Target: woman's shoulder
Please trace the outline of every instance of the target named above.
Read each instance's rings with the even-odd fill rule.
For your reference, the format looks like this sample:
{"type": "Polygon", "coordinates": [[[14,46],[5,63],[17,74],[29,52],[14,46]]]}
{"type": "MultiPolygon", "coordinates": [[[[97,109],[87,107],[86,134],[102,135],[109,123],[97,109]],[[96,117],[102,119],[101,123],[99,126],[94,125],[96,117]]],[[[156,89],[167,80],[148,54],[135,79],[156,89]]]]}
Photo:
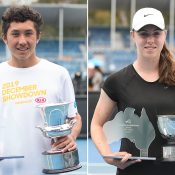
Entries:
{"type": "Polygon", "coordinates": [[[132,75],[133,75],[134,71],[133,70],[133,65],[131,64],[129,65],[126,67],[125,67],[122,69],[109,75],[107,79],[108,80],[122,80],[124,78],[125,79],[132,75]]]}

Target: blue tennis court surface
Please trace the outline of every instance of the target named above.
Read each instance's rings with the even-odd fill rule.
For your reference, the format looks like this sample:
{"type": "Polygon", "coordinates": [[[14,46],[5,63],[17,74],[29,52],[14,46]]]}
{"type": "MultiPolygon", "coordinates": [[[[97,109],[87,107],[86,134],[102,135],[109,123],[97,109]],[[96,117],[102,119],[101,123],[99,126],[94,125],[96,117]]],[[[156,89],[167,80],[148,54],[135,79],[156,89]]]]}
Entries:
{"type": "MultiPolygon", "coordinates": [[[[118,169],[114,166],[107,164],[103,159],[99,153],[91,139],[89,139],[88,142],[88,175],[116,175],[116,169],[118,169]]],[[[118,151],[120,146],[120,142],[116,142],[110,145],[113,152],[118,151]]]]}

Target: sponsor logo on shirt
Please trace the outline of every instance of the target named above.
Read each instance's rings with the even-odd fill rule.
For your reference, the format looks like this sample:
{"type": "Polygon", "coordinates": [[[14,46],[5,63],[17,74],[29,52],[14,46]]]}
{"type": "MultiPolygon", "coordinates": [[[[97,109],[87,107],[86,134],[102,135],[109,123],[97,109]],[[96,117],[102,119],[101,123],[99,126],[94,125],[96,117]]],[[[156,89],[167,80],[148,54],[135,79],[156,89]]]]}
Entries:
{"type": "Polygon", "coordinates": [[[38,103],[42,103],[46,102],[46,99],[43,97],[45,97],[47,93],[46,89],[42,88],[39,88],[37,84],[32,84],[30,83],[26,84],[22,83],[18,80],[14,80],[16,81],[6,82],[2,83],[1,87],[1,91],[2,99],[3,103],[12,102],[13,102],[16,104],[32,103],[33,100],[38,103]]]}
{"type": "Polygon", "coordinates": [[[45,103],[46,102],[46,98],[42,97],[39,97],[35,99],[35,102],[38,103],[45,103]]]}

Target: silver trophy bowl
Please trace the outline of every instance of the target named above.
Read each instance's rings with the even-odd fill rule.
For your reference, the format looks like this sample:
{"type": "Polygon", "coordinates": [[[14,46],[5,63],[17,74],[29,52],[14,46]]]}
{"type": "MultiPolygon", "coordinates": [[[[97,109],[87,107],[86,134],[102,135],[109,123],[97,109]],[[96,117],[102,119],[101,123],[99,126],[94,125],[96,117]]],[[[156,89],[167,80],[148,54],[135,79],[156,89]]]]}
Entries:
{"type": "Polygon", "coordinates": [[[163,138],[165,138],[167,140],[167,144],[163,146],[162,147],[162,161],[175,161],[175,115],[158,115],[158,119],[157,124],[158,124],[158,128],[163,138]]]}
{"type": "MultiPolygon", "coordinates": [[[[72,128],[76,122],[76,120],[74,119],[69,119],[68,116],[68,112],[70,103],[58,103],[56,104],[47,104],[38,106],[39,109],[43,120],[43,126],[37,126],[38,130],[39,128],[43,134],[43,136],[52,139],[53,141],[57,141],[60,137],[66,136],[70,134],[72,128]]],[[[51,149],[44,152],[42,154],[44,157],[44,166],[43,173],[48,174],[57,174],[72,171],[81,168],[81,166],[79,162],[78,150],[76,149],[72,151],[63,152],[60,150],[55,151],[51,149]]]]}

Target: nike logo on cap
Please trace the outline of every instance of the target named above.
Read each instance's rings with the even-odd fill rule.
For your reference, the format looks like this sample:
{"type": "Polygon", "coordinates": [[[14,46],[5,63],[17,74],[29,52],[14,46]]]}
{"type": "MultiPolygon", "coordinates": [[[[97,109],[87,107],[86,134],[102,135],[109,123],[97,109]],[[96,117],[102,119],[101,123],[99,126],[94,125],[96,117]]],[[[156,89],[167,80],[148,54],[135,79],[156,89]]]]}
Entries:
{"type": "Polygon", "coordinates": [[[146,17],[150,15],[154,15],[152,14],[147,14],[143,16],[146,17]]]}

